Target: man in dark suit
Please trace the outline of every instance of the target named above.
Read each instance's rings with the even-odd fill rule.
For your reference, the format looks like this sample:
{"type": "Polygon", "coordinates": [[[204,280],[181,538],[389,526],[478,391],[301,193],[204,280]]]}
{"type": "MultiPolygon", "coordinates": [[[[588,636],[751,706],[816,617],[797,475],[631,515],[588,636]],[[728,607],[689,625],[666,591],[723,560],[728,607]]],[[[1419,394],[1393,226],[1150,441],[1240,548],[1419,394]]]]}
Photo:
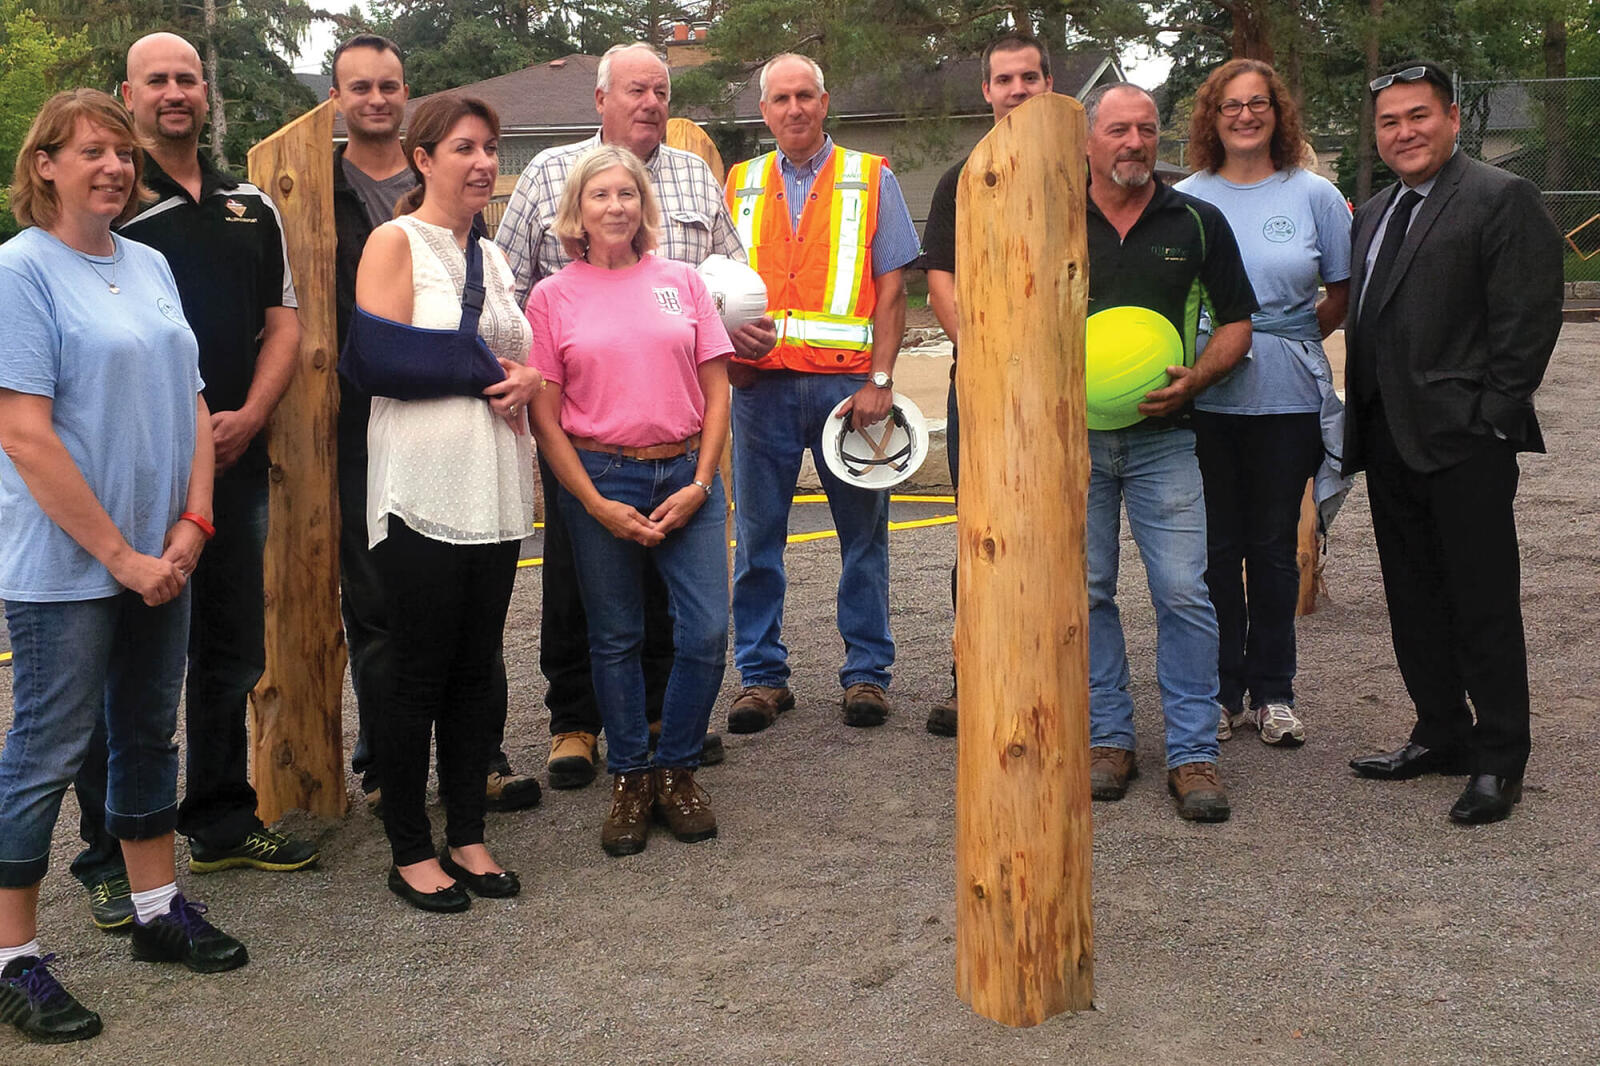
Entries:
{"type": "Polygon", "coordinates": [[[1365,470],[1396,658],[1418,718],[1408,742],[1397,751],[1354,759],[1349,765],[1364,778],[1403,779],[1429,773],[1472,775],[1449,815],[1464,824],[1499,821],[1518,803],[1530,746],[1528,678],[1520,604],[1519,560],[1513,506],[1518,477],[1517,451],[1545,451],[1532,402],[1561,327],[1562,241],[1532,184],[1455,150],[1460,117],[1449,75],[1432,63],[1409,63],[1373,81],[1378,154],[1401,180],[1363,205],[1354,218],[1352,308],[1347,324],[1347,414],[1344,472],[1365,470]]]}

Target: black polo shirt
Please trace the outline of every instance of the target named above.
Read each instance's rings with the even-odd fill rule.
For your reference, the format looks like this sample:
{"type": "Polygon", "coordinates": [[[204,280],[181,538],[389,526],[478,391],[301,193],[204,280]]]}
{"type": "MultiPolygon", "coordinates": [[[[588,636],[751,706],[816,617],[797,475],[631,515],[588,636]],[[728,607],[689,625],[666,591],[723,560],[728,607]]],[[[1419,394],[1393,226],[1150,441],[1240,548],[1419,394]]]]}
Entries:
{"type": "Polygon", "coordinates": [[[1217,207],[1171,188],[1154,178],[1154,195],[1124,239],[1089,197],[1087,203],[1087,238],[1090,282],[1089,315],[1116,306],[1137,306],[1157,311],[1173,323],[1184,344],[1184,365],[1193,366],[1199,314],[1203,306],[1215,326],[1248,318],[1259,308],[1231,228],[1217,207]]]}
{"type": "MultiPolygon", "coordinates": [[[[165,256],[174,274],[185,316],[197,337],[205,400],[211,411],[238,410],[247,401],[268,307],[297,307],[278,210],[264,192],[221,171],[201,152],[202,185],[198,201],[147,156],[142,179],[158,199],[120,229],[122,235],[155,248],[165,256]]],[[[264,471],[267,465],[264,433],[250,444],[234,469],[241,473],[264,471]]]]}

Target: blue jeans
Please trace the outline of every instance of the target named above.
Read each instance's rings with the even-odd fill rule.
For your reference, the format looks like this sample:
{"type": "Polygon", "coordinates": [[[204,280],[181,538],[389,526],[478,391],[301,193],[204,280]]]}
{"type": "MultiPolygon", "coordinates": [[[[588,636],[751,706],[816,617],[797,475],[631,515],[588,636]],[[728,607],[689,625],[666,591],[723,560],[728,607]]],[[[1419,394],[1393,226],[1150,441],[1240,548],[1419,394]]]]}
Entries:
{"type": "Polygon", "coordinates": [[[842,686],[869,683],[888,688],[895,651],[889,625],[888,493],[848,486],[827,469],[821,446],[822,430],[832,408],[863,385],[865,375],[766,371],[750,386],[733,390],[732,416],[737,538],[733,603],[735,662],[744,685],[786,687],[790,673],[781,633],[786,582],[783,556],[787,540],[789,511],[804,452],[810,448],[839,538],[842,566],[837,592],[837,624],[847,652],[839,677],[842,686]]]}
{"type": "MultiPolygon", "coordinates": [[[[724,535],[725,497],[720,477],[712,477],[712,493],[690,519],[653,548],[616,537],[563,488],[559,508],[568,528],[587,620],[593,685],[607,738],[608,770],[615,775],[651,766],[643,664],[647,562],[652,560],[666,586],[672,618],[675,655],[662,704],[661,733],[653,765],[666,768],[697,767],[710,715],[725,673],[728,623],[726,553],[724,535]]],[[[594,487],[606,498],[628,504],[646,515],[694,480],[698,453],[660,460],[634,460],[612,454],[579,450],[578,455],[594,487]]]]}
{"type": "Polygon", "coordinates": [[[1217,760],[1218,625],[1204,578],[1207,561],[1205,507],[1193,433],[1188,429],[1136,430],[1090,431],[1091,478],[1087,506],[1087,556],[1089,604],[1091,745],[1131,750],[1136,749],[1129,669],[1120,618],[1116,602],[1121,509],[1125,501],[1130,528],[1144,562],[1158,626],[1157,672],[1165,714],[1167,767],[1217,760]]]}
{"type": "Polygon", "coordinates": [[[5,610],[13,651],[13,721],[0,754],[0,888],[19,888],[39,883],[47,869],[51,838],[64,792],[81,765],[99,727],[110,751],[103,803],[98,806],[96,821],[117,839],[152,839],[172,831],[177,821],[177,747],[174,737],[189,626],[189,591],[161,607],[149,608],[132,592],[84,602],[6,602],[5,610]]]}

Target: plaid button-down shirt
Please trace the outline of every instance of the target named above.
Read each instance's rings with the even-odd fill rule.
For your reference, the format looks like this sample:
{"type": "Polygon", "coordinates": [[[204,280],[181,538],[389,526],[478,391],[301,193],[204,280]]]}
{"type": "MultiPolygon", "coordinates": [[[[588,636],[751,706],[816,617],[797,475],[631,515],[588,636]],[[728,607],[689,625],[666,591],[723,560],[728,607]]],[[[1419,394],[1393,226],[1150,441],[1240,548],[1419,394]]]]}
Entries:
{"type": "MultiPolygon", "coordinates": [[[[747,259],[725,205],[723,193],[706,163],[694,154],[663,145],[643,164],[651,177],[663,214],[659,252],[666,257],[696,265],[717,252],[742,262],[747,259]]],[[[528,164],[512,193],[495,238],[514,272],[516,300],[523,306],[533,285],[571,263],[553,229],[561,195],[577,156],[601,143],[598,133],[585,141],[543,150],[528,164]]]]}

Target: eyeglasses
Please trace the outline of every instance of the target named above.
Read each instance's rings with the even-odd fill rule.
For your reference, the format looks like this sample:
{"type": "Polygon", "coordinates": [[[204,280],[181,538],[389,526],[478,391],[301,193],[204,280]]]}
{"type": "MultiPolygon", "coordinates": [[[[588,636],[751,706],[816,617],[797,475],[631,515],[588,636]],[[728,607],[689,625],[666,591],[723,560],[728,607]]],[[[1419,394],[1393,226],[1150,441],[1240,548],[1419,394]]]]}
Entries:
{"type": "Polygon", "coordinates": [[[1243,102],[1231,99],[1219,105],[1218,110],[1225,117],[1236,117],[1247,108],[1253,114],[1263,114],[1272,108],[1273,104],[1269,97],[1257,96],[1243,102]]]}
{"type": "Polygon", "coordinates": [[[1397,82],[1410,83],[1425,80],[1443,88],[1449,95],[1450,99],[1454,100],[1454,85],[1426,66],[1419,65],[1403,69],[1395,73],[1382,75],[1369,82],[1369,91],[1373,96],[1397,82]]]}

